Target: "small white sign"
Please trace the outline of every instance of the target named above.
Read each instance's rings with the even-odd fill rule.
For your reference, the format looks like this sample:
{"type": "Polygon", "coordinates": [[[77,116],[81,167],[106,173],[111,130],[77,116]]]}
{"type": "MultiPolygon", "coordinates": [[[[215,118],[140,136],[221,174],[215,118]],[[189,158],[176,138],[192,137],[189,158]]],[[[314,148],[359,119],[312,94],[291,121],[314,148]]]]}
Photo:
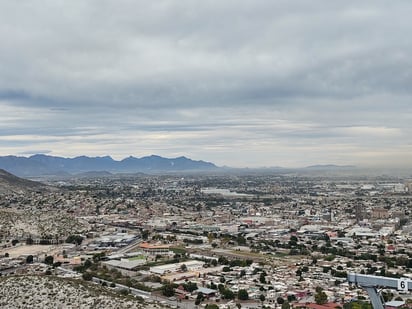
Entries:
{"type": "Polygon", "coordinates": [[[402,278],[398,280],[398,290],[401,291],[408,291],[408,285],[409,279],[403,278],[402,278]]]}

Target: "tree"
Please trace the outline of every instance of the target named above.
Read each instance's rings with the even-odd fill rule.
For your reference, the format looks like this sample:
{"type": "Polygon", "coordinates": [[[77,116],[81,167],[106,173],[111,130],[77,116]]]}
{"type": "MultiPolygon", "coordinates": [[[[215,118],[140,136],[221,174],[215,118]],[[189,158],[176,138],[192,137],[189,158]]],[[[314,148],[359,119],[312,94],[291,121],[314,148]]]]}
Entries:
{"type": "Polygon", "coordinates": [[[62,263],[59,261],[57,262],[55,262],[51,265],[53,265],[53,268],[60,267],[62,263]]]}
{"type": "Polygon", "coordinates": [[[290,309],[290,305],[288,301],[286,301],[281,305],[281,309],[290,309]]]}
{"type": "Polygon", "coordinates": [[[266,274],[267,273],[263,272],[260,274],[259,282],[260,280],[260,283],[265,284],[266,282],[266,278],[265,280],[266,274]]]}
{"type": "Polygon", "coordinates": [[[102,253],[97,253],[93,255],[92,260],[93,258],[93,262],[97,263],[98,262],[104,258],[105,256],[105,252],[100,252],[102,253]]]}
{"type": "Polygon", "coordinates": [[[162,288],[162,293],[164,296],[169,297],[174,296],[174,289],[172,285],[170,284],[165,284],[162,288]]]}
{"type": "Polygon", "coordinates": [[[221,293],[222,297],[225,299],[233,299],[235,298],[235,294],[230,289],[226,288],[225,287],[221,293]]]}
{"type": "Polygon", "coordinates": [[[291,236],[288,245],[289,243],[290,248],[291,247],[297,246],[298,238],[295,236],[291,236]]]}
{"type": "Polygon", "coordinates": [[[249,296],[247,290],[243,289],[240,289],[238,292],[238,299],[241,300],[248,300],[249,298],[249,296]]]}
{"type": "Polygon", "coordinates": [[[143,240],[147,240],[149,236],[150,232],[147,230],[143,230],[141,233],[142,238],[143,240]]]}
{"type": "Polygon", "coordinates": [[[215,304],[207,304],[205,308],[206,309],[219,309],[219,306],[215,304]]]}
{"type": "Polygon", "coordinates": [[[381,294],[385,302],[391,301],[393,299],[394,295],[390,290],[385,290],[387,291],[382,291],[381,294]]]}
{"type": "Polygon", "coordinates": [[[188,282],[184,284],[183,285],[184,289],[189,292],[191,293],[192,292],[198,289],[198,287],[196,283],[192,282],[188,281],[190,282],[188,282]]]}
{"type": "Polygon", "coordinates": [[[87,281],[91,281],[92,279],[92,274],[88,272],[84,272],[82,275],[82,278],[87,281]]]}
{"type": "Polygon", "coordinates": [[[246,245],[246,239],[242,236],[238,236],[236,240],[239,246],[240,245],[246,245]]]}
{"type": "Polygon", "coordinates": [[[188,269],[186,264],[181,264],[180,269],[182,272],[186,272],[188,269]]]}
{"type": "Polygon", "coordinates": [[[33,263],[33,255],[28,255],[26,258],[26,263],[29,264],[33,263]]]}
{"type": "Polygon", "coordinates": [[[229,264],[229,263],[226,257],[222,256],[218,258],[218,263],[221,265],[225,265],[229,264]]]}
{"type": "Polygon", "coordinates": [[[70,235],[70,237],[69,235],[65,241],[67,243],[72,243],[78,245],[80,245],[82,242],[83,241],[83,237],[79,235],[70,235]]]}
{"type": "Polygon", "coordinates": [[[260,294],[259,299],[261,301],[262,305],[263,308],[263,303],[265,300],[266,299],[264,295],[262,294],[260,294]]]}
{"type": "Polygon", "coordinates": [[[49,255],[48,257],[47,255],[44,261],[45,264],[52,265],[54,261],[54,260],[53,256],[49,255]]]}
{"type": "Polygon", "coordinates": [[[276,301],[277,301],[278,304],[283,304],[284,303],[284,299],[282,297],[278,297],[276,301]]]}
{"type": "Polygon", "coordinates": [[[320,305],[324,304],[326,303],[328,299],[326,294],[321,287],[317,287],[316,289],[316,293],[314,297],[315,297],[315,302],[320,305]]]}
{"type": "Polygon", "coordinates": [[[9,253],[7,252],[3,255],[7,258],[9,257],[9,253]]]}
{"type": "Polygon", "coordinates": [[[14,246],[18,243],[20,242],[16,239],[13,239],[12,242],[13,247],[14,246]]]}
{"type": "Polygon", "coordinates": [[[197,305],[199,305],[204,299],[205,298],[203,293],[201,292],[200,291],[197,295],[195,303],[197,305]]]}
{"type": "Polygon", "coordinates": [[[207,237],[208,239],[208,243],[211,244],[215,238],[213,234],[214,233],[208,233],[207,237]]]}
{"type": "Polygon", "coordinates": [[[84,263],[84,267],[87,268],[91,267],[92,265],[92,263],[90,259],[87,259],[84,263]]]}
{"type": "Polygon", "coordinates": [[[218,289],[221,294],[222,294],[225,288],[224,284],[218,284],[218,289]]]}

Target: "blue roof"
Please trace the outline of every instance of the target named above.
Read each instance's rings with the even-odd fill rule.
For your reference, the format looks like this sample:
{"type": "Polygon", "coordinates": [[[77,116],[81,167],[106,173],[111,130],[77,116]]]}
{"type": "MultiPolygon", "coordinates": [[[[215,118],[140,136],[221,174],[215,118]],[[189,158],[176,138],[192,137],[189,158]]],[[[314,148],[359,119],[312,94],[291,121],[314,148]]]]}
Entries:
{"type": "Polygon", "coordinates": [[[406,303],[403,301],[397,301],[393,300],[395,301],[390,301],[385,303],[385,306],[395,307],[399,307],[404,305],[406,303]]]}
{"type": "Polygon", "coordinates": [[[212,294],[217,292],[217,290],[207,288],[201,287],[200,287],[195,291],[198,293],[200,292],[207,295],[208,294],[212,294]]]}

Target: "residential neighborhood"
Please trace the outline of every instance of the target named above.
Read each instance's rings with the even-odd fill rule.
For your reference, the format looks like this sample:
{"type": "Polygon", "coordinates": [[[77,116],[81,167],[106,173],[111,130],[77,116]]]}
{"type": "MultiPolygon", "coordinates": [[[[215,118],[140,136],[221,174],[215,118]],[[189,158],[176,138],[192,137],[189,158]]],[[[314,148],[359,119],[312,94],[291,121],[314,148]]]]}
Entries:
{"type": "MultiPolygon", "coordinates": [[[[50,192],[4,193],[1,197],[1,230],[0,269],[2,286],[12,278],[23,278],[27,280],[64,279],[98,286],[107,292],[134,298],[147,305],[186,308],[310,308],[317,309],[370,307],[368,291],[347,281],[348,274],[354,273],[412,280],[412,224],[411,220],[412,180],[396,178],[352,178],[263,175],[197,175],[129,176],[95,178],[49,179],[46,184],[58,189],[50,192]]],[[[389,305],[396,307],[412,306],[412,295],[405,291],[381,288],[380,294],[389,305]]]]}

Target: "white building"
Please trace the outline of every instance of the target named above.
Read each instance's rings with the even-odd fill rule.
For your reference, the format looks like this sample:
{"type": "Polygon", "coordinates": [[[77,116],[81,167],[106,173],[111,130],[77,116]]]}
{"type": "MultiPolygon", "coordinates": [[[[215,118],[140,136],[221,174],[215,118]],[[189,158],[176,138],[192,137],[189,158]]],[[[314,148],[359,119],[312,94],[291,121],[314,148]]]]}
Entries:
{"type": "Polygon", "coordinates": [[[182,265],[186,265],[187,271],[195,271],[201,269],[205,263],[205,262],[201,261],[192,260],[188,261],[179,263],[169,264],[158,266],[150,267],[149,271],[155,274],[162,275],[170,273],[176,272],[182,269],[182,265]]]}

